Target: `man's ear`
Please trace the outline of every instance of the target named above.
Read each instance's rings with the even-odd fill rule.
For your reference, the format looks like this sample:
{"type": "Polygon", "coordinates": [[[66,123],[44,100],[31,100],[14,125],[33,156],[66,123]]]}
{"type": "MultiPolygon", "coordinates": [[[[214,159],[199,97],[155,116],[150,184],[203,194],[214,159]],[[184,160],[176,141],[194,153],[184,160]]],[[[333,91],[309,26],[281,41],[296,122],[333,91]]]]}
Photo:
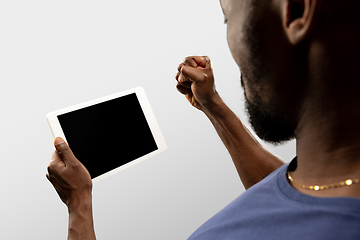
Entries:
{"type": "Polygon", "coordinates": [[[283,26],[286,34],[291,44],[295,45],[299,43],[308,36],[314,26],[314,22],[316,17],[317,9],[319,4],[319,0],[284,0],[282,10],[283,26]]]}

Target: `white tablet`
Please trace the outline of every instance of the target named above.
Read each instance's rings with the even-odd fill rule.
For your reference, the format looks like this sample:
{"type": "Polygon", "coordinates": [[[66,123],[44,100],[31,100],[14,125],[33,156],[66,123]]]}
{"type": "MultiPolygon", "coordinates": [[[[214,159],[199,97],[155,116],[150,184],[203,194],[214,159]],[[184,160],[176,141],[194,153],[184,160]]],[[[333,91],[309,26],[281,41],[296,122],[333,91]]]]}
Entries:
{"type": "Polygon", "coordinates": [[[130,90],[97,99],[49,113],[46,117],[54,137],[62,137],[69,145],[75,155],[85,166],[88,170],[94,182],[99,181],[166,150],[167,147],[143,88],[139,87],[130,90]]]}

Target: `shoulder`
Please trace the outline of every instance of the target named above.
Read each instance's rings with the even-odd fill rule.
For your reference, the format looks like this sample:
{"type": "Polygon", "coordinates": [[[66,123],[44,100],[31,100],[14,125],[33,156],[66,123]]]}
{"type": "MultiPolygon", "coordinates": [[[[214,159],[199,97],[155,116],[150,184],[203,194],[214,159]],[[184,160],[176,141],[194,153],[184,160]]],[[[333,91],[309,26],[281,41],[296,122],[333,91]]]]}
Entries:
{"type": "MultiPolygon", "coordinates": [[[[306,239],[311,235],[315,239],[341,239],[341,236],[348,236],[344,239],[360,239],[360,231],[357,229],[360,224],[360,199],[336,198],[315,198],[300,193],[291,187],[286,178],[286,174],[289,164],[285,164],[260,182],[250,188],[231,203],[201,226],[198,230],[193,233],[189,239],[193,240],[230,239],[274,239],[278,240],[283,239],[306,239]],[[339,227],[334,228],[335,225],[339,227]]],[[[290,166],[294,166],[294,160],[290,166]]]]}

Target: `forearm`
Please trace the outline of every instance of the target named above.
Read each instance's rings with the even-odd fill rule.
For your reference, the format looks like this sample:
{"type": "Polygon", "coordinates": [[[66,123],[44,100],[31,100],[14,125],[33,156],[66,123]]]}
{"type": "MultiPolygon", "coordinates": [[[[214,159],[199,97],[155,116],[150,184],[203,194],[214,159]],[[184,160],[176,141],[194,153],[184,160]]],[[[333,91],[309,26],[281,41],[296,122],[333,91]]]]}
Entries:
{"type": "Polygon", "coordinates": [[[244,187],[247,189],[264,178],[284,163],[280,159],[269,152],[256,140],[241,122],[239,119],[223,101],[217,93],[216,94],[213,103],[209,106],[203,109],[203,111],[211,121],[217,132],[230,154],[244,187]]]}
{"type": "Polygon", "coordinates": [[[193,56],[185,58],[184,62],[178,66],[178,72],[175,77],[178,82],[177,87],[178,91],[186,96],[191,105],[203,111],[208,117],[214,126],[216,130],[229,152],[233,160],[235,166],[246,189],[260,181],[284,163],[281,160],[264,149],[261,144],[256,141],[233,112],[227,107],[218,94],[215,89],[213,72],[210,59],[206,57],[193,56]]]}
{"type": "Polygon", "coordinates": [[[68,240],[96,240],[96,238],[94,230],[92,210],[92,201],[91,197],[86,197],[81,200],[78,204],[69,207],[69,219],[68,236],[68,240]]]}

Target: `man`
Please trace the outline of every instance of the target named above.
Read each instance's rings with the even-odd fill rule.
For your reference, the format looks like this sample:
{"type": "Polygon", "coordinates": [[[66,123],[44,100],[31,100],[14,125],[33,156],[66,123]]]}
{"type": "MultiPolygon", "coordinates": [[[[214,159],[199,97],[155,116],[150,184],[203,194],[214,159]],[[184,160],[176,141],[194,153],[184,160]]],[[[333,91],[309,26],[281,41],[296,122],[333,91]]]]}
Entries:
{"type": "MultiPolygon", "coordinates": [[[[233,57],[241,70],[247,109],[250,116],[250,122],[258,136],[268,142],[279,143],[295,137],[297,141],[297,158],[275,171],[262,181],[249,189],[232,203],[217,214],[196,231],[189,239],[360,239],[360,144],[359,109],[360,97],[358,90],[360,83],[357,73],[357,57],[360,52],[359,42],[360,38],[359,28],[360,20],[356,11],[360,5],[360,1],[320,0],[220,0],[228,27],[228,41],[233,57]]],[[[239,142],[232,131],[238,127],[229,127],[235,120],[221,101],[213,86],[210,61],[206,58],[191,57],[179,66],[177,89],[196,107],[204,111],[213,123],[229,150],[240,175],[244,176],[243,170],[253,176],[255,167],[249,159],[240,158],[244,147],[235,146],[239,142]]],[[[264,169],[263,159],[259,159],[261,173],[264,169]]],[[[271,163],[278,162],[270,159],[271,163]]]]}
{"type": "MultiPolygon", "coordinates": [[[[209,118],[229,151],[247,191],[194,232],[190,239],[360,239],[360,148],[359,108],[360,96],[357,92],[359,85],[356,62],[360,49],[359,19],[357,13],[360,6],[360,1],[350,0],[220,0],[228,27],[228,42],[233,56],[241,71],[241,79],[246,98],[246,104],[252,126],[259,137],[269,142],[280,143],[295,137],[297,141],[297,157],[289,164],[285,164],[265,150],[251,136],[238,119],[222,101],[215,89],[210,60],[206,57],[188,57],[179,67],[177,88],[193,106],[204,112],[209,118]]],[[[78,236],[89,233],[87,239],[95,239],[92,228],[92,221],[84,222],[83,228],[77,225],[84,215],[91,217],[91,181],[86,170],[71,153],[66,144],[56,138],[55,145],[57,150],[49,167],[49,178],[63,200],[68,205],[70,217],[69,230],[69,240],[72,229],[76,229],[78,236]],[[71,166],[68,172],[64,167],[65,163],[71,166]],[[75,178],[70,172],[77,173],[75,178]]]]}

